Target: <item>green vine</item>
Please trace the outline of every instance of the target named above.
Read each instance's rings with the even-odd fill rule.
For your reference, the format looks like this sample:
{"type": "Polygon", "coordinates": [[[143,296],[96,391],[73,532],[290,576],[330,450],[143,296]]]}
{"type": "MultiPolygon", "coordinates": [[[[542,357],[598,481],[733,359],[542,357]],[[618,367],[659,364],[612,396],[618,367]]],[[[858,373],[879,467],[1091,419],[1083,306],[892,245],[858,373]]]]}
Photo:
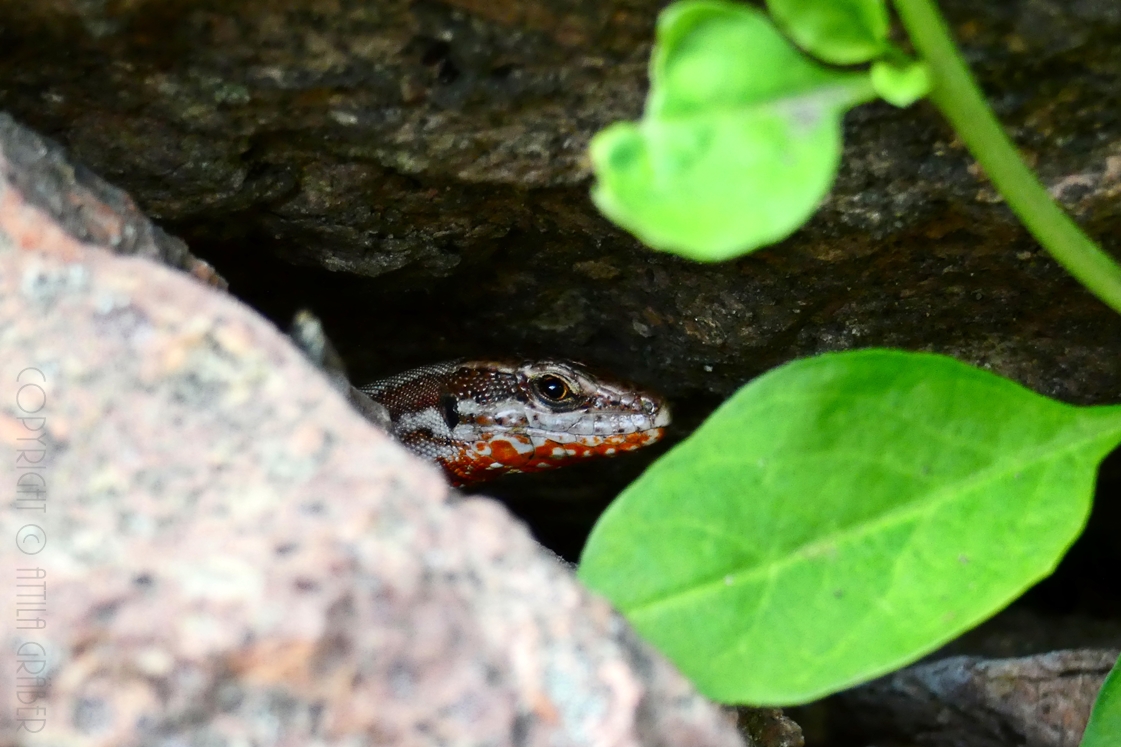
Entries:
{"type": "MultiPolygon", "coordinates": [[[[1089,510],[1098,463],[1121,439],[1121,406],[1075,408],[1035,394],[1007,380],[941,356],[867,349],[791,362],[745,385],[692,435],[627,488],[596,525],[581,560],[580,578],[607,596],[708,695],[729,702],[786,705],[817,698],[913,661],[999,610],[1052,570],[1080,532],[1089,510]]],[[[897,11],[920,59],[911,59],[890,42],[886,0],[767,0],[770,16],[751,6],[720,0],[684,0],[661,14],[650,69],[651,89],[642,121],[613,124],[594,138],[590,151],[597,178],[592,197],[604,213],[654,248],[704,262],[734,258],[783,239],[807,220],[833,183],[841,153],[841,121],[846,110],[877,97],[901,108],[929,95],[1031,234],[1082,284],[1121,314],[1121,267],[1081,231],[1024,164],[974,82],[932,0],[895,0],[897,11]]],[[[1097,704],[1084,747],[1121,744],[1121,680],[1115,671],[1097,704]]]]}
{"type": "Polygon", "coordinates": [[[933,86],[929,96],[950,122],[1009,206],[1037,240],[1082,284],[1116,312],[1121,313],[1121,267],[1094,243],[1054,201],[1020,157],[984,99],[952,40],[945,22],[930,0],[894,0],[898,13],[916,49],[931,69],[933,86]]]}

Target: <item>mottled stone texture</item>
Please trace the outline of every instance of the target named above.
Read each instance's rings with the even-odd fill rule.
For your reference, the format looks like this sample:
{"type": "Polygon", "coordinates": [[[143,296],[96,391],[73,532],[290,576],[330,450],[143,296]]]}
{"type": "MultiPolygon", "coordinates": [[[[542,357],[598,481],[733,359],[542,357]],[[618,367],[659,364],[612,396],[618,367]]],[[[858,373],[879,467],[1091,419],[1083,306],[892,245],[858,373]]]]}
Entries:
{"type": "Polygon", "coordinates": [[[61,228],[79,241],[107,247],[118,254],[143,256],[186,271],[216,287],[225,289],[226,283],[209,264],[192,255],[183,241],[164,232],[141,213],[127,193],[109,184],[79,164],[73,163],[58,145],[21,126],[5,113],[0,112],[0,141],[3,145],[3,170],[0,180],[11,185],[31,207],[41,211],[61,228]]]}
{"type": "Polygon", "coordinates": [[[638,639],[604,601],[592,597],[503,510],[490,500],[451,498],[440,477],[363,420],[275,328],[231,297],[146,258],[109,253],[95,227],[135,220],[74,198],[85,188],[68,181],[27,177],[40,165],[8,158],[28,138],[5,121],[0,132],[0,473],[6,496],[0,515],[0,568],[0,745],[488,745],[731,747],[744,744],[730,717],[702,699],[672,667],[638,639]],[[42,662],[45,691],[26,680],[42,662]],[[61,204],[65,219],[42,208],[61,204]]]}
{"type": "Polygon", "coordinates": [[[958,747],[1078,747],[1098,691],[1118,656],[1118,650],[1064,650],[1024,658],[991,660],[962,656],[914,666],[853,690],[837,698],[837,709],[848,715],[842,731],[859,734],[861,742],[900,740],[918,745],[958,747]]]}
{"type": "MultiPolygon", "coordinates": [[[[641,112],[648,46],[660,0],[174,0],[122,0],[118,2],[0,0],[0,107],[66,144],[87,165],[131,192],[146,211],[173,227],[232,280],[236,292],[282,317],[311,302],[356,373],[370,376],[461,354],[522,352],[562,354],[606,365],[678,399],[715,398],[775,363],[819,351],[875,344],[944,351],[992,367],[1042,391],[1080,402],[1115,401],[1121,391],[1121,323],[1073,282],[1023,233],[929,104],[901,112],[881,103],[850,114],[845,162],[836,188],[817,217],[786,245],[727,265],[703,266],[648,252],[597,216],[587,198],[586,141],[599,127],[641,112]],[[276,257],[335,270],[338,274],[286,273],[276,257]],[[343,274],[376,279],[348,282],[343,274]]],[[[1121,233],[1121,58],[1121,7],[1113,0],[945,0],[942,4],[998,113],[1053,192],[1110,248],[1121,233]]]]}
{"type": "MultiPolygon", "coordinates": [[[[868,745],[903,745],[917,747],[1077,747],[1095,697],[1121,646],[1121,616],[1042,614],[1018,604],[953,641],[915,665],[803,707],[791,708],[791,715],[806,729],[806,743],[812,747],[864,747],[868,745]]],[[[1115,563],[1103,571],[1114,575],[1115,563]]]]}

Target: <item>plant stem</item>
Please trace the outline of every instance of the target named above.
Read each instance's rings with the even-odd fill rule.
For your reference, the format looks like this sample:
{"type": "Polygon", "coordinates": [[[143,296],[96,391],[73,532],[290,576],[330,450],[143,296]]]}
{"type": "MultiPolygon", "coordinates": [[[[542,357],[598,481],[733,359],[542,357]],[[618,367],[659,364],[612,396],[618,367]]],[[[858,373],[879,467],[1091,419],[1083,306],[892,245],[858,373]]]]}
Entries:
{"type": "Polygon", "coordinates": [[[933,80],[931,99],[948,119],[1012,210],[1053,257],[1097,297],[1121,314],[1121,267],[1082,232],[1072,219],[1055,203],[1031,170],[1026,166],[989,107],[951,38],[948,27],[932,0],[895,0],[897,11],[916,49],[931,69],[933,80]]]}

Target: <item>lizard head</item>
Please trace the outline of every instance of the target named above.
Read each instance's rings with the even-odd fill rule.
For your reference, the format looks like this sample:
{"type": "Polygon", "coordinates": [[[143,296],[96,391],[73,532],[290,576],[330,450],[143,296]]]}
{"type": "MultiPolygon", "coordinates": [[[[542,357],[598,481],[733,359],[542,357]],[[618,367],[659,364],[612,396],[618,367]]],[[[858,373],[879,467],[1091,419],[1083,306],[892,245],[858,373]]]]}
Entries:
{"type": "Polygon", "coordinates": [[[465,385],[456,398],[458,421],[450,433],[463,447],[461,460],[468,468],[462,476],[468,483],[506,472],[526,472],[548,469],[598,456],[613,456],[660,441],[670,420],[669,406],[661,398],[623,382],[596,375],[582,365],[568,360],[549,359],[514,363],[484,362],[462,364],[464,370],[461,380],[465,385]]]}
{"type": "Polygon", "coordinates": [[[441,465],[454,485],[463,485],[487,480],[509,472],[527,472],[548,469],[598,456],[612,456],[658,442],[670,420],[669,406],[659,397],[626,383],[594,374],[583,365],[567,360],[548,359],[527,361],[457,361],[409,371],[362,388],[365,393],[389,409],[397,439],[418,454],[441,465]]]}

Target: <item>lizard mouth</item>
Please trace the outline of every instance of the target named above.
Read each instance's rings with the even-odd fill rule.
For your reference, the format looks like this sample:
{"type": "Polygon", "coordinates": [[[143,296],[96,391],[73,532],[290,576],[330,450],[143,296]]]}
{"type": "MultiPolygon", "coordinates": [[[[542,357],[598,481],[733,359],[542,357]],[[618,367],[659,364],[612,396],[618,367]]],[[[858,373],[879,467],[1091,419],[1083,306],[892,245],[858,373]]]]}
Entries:
{"type": "Polygon", "coordinates": [[[507,432],[518,432],[528,435],[549,437],[560,442],[570,442],[590,437],[606,437],[664,430],[671,422],[670,409],[665,403],[650,399],[644,399],[640,406],[634,406],[623,409],[580,410],[569,412],[559,412],[544,410],[533,410],[526,412],[519,422],[502,424],[500,420],[496,425],[507,425],[507,432]]]}
{"type": "Polygon", "coordinates": [[[658,439],[672,420],[668,407],[663,406],[653,414],[626,412],[579,413],[579,418],[531,418],[529,422],[504,427],[500,426],[486,428],[499,433],[523,434],[527,436],[545,438],[561,443],[568,443],[593,439],[605,439],[617,436],[629,436],[637,434],[656,434],[658,439]]]}
{"type": "Polygon", "coordinates": [[[475,443],[471,456],[476,464],[466,470],[474,476],[496,470],[515,472],[531,472],[554,468],[590,457],[611,457],[643,448],[659,441],[664,433],[664,428],[658,427],[629,433],[616,433],[609,436],[560,434],[522,430],[490,434],[488,439],[475,443]]]}

